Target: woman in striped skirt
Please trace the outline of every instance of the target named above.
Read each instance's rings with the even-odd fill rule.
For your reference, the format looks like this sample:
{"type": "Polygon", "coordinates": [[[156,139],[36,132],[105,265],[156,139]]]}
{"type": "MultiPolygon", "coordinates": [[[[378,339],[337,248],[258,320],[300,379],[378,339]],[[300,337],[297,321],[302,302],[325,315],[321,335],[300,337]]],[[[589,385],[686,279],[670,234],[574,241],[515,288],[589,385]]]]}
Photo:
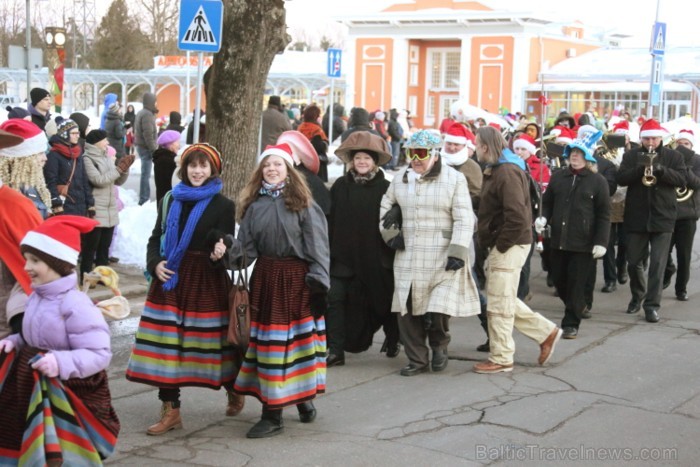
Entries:
{"type": "Polygon", "coordinates": [[[178,176],[182,179],[160,202],[156,224],[148,244],[147,270],[153,276],[126,374],[128,380],[158,387],[162,404],[161,419],[147,430],[148,435],[160,435],[183,426],[180,415],[180,388],[186,386],[204,387],[218,390],[223,386],[229,394],[226,415],[236,415],[243,408],[243,397],[232,392],[237,370],[236,351],[226,340],[228,321],[228,298],[231,282],[222,259],[226,249],[223,242],[224,236],[235,233],[235,207],[233,202],[221,194],[221,157],[216,148],[204,143],[191,145],[183,152],[178,176]]]}
{"type": "Polygon", "coordinates": [[[240,213],[242,219],[237,239],[228,236],[233,245],[229,251],[232,263],[240,262],[241,250],[245,249],[248,261],[257,259],[251,280],[251,330],[250,341],[234,389],[237,393],[254,396],[263,403],[261,420],[246,434],[250,438],[264,438],[283,432],[282,408],[296,404],[301,422],[308,423],[314,420],[317,412],[311,400],[325,391],[326,370],[325,357],[326,349],[324,313],[327,306],[327,293],[329,286],[329,250],[326,219],[320,207],[314,202],[304,179],[294,168],[291,148],[286,144],[268,147],[260,157],[259,164],[243,191],[240,213]]]}

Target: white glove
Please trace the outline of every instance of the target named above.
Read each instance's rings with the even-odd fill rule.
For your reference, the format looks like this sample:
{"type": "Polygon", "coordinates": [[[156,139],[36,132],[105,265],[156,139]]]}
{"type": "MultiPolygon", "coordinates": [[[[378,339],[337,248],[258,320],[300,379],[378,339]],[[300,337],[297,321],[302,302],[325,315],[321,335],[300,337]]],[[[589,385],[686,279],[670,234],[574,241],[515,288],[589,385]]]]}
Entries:
{"type": "Polygon", "coordinates": [[[50,353],[47,353],[40,359],[30,366],[40,372],[44,375],[50,378],[57,377],[59,374],[59,369],[57,360],[54,354],[50,353]]]}
{"type": "Polygon", "coordinates": [[[595,245],[592,250],[592,253],[593,259],[597,259],[601,258],[605,255],[607,251],[606,247],[601,246],[599,245],[595,245]]]}
{"type": "Polygon", "coordinates": [[[547,219],[544,217],[539,217],[534,221],[535,229],[538,234],[543,232],[544,231],[547,224],[547,219]]]}
{"type": "Polygon", "coordinates": [[[13,342],[12,341],[8,339],[3,339],[5,340],[0,340],[0,353],[4,352],[7,353],[11,353],[14,348],[15,347],[13,342]]]}

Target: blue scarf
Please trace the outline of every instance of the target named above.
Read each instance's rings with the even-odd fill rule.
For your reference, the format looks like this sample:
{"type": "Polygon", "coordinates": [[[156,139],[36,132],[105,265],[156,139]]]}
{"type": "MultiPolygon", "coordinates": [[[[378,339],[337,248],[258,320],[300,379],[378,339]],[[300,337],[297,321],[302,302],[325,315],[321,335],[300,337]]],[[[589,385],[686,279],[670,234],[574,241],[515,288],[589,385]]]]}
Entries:
{"type": "Polygon", "coordinates": [[[180,182],[172,190],[173,201],[168,213],[162,213],[167,216],[164,251],[167,259],[167,268],[176,272],[163,286],[166,291],[174,290],[178,282],[178,269],[192,238],[195,228],[203,213],[213,197],[222,190],[222,181],[218,178],[200,187],[192,187],[180,182]],[[179,224],[183,203],[197,201],[188,218],[181,237],[179,239],[179,224]]]}

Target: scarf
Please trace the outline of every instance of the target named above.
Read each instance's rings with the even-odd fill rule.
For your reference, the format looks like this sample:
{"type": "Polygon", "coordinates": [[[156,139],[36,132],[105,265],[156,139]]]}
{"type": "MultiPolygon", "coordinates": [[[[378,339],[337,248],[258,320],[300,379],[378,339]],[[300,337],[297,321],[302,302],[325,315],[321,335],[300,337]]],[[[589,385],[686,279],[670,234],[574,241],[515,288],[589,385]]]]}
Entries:
{"type": "Polygon", "coordinates": [[[301,133],[310,141],[316,136],[320,136],[322,140],[327,141],[329,140],[322,128],[318,124],[311,122],[302,122],[296,130],[301,133]]]}
{"type": "Polygon", "coordinates": [[[271,184],[262,179],[262,188],[259,190],[259,194],[264,195],[270,196],[273,198],[277,198],[281,195],[286,184],[286,181],[283,181],[277,184],[271,184]]]}
{"type": "Polygon", "coordinates": [[[519,167],[520,169],[525,170],[525,162],[518,156],[513,153],[509,148],[505,148],[502,153],[498,160],[497,164],[503,164],[508,163],[513,164],[519,167]]]}
{"type": "Polygon", "coordinates": [[[69,159],[77,159],[81,154],[81,146],[77,144],[72,146],[70,146],[64,143],[57,142],[52,145],[51,148],[54,151],[69,159]]]}
{"type": "Polygon", "coordinates": [[[447,154],[444,149],[444,148],[440,150],[440,155],[443,161],[448,165],[454,167],[460,166],[465,163],[468,158],[468,148],[466,145],[463,149],[456,153],[452,154],[447,154]]]}
{"type": "Polygon", "coordinates": [[[167,216],[164,251],[167,262],[167,268],[176,272],[163,286],[164,290],[169,291],[174,289],[178,282],[178,269],[191,240],[196,226],[213,196],[220,192],[222,188],[222,180],[217,178],[200,187],[192,187],[180,182],[172,190],[172,203],[168,213],[161,213],[167,216]],[[188,218],[181,237],[179,237],[179,224],[183,203],[197,201],[188,218]]]}
{"type": "Polygon", "coordinates": [[[373,170],[364,175],[361,175],[356,172],[354,168],[350,169],[349,171],[355,183],[361,184],[365,184],[374,179],[378,172],[379,168],[375,167],[373,170]]]}

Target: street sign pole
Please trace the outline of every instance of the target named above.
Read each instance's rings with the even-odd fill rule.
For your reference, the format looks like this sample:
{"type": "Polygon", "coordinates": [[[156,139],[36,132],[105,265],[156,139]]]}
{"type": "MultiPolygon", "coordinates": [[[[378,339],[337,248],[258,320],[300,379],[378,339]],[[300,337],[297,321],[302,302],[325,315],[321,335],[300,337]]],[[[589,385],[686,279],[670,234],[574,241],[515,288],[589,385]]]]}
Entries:
{"type": "Polygon", "coordinates": [[[330,48],[327,51],[327,76],[331,78],[330,81],[329,110],[329,149],[333,141],[333,128],[334,106],[334,79],[341,76],[341,64],[342,50],[330,48]]]}
{"type": "Polygon", "coordinates": [[[193,144],[199,143],[200,117],[201,119],[201,98],[202,86],[203,64],[203,53],[199,52],[197,55],[198,59],[197,72],[196,106],[195,111],[194,121],[193,144]]]}
{"type": "Polygon", "coordinates": [[[658,118],[661,120],[663,111],[660,104],[661,100],[663,77],[663,57],[665,53],[666,33],[666,24],[659,22],[659,14],[660,0],[657,0],[656,16],[654,25],[652,29],[650,44],[650,51],[652,59],[650,78],[650,86],[648,99],[647,118],[654,118],[654,106],[659,106],[658,118]]]}
{"type": "Polygon", "coordinates": [[[329,122],[328,126],[329,132],[328,139],[329,137],[329,149],[333,141],[333,129],[334,107],[334,78],[331,78],[330,91],[329,98],[330,106],[329,104],[330,111],[329,122]]]}

